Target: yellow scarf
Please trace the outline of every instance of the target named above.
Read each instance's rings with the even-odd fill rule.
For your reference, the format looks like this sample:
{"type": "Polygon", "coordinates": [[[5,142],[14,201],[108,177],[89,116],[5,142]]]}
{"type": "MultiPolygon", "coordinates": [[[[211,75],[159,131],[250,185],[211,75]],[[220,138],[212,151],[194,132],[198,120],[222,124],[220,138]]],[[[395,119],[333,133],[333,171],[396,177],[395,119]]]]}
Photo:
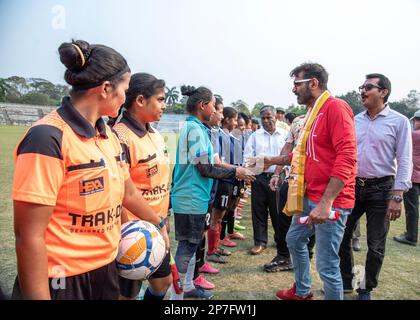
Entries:
{"type": "Polygon", "coordinates": [[[288,183],[289,183],[287,202],[285,206],[284,212],[289,216],[296,214],[301,214],[303,211],[305,191],[305,184],[304,179],[305,171],[306,153],[307,141],[314,121],[325,102],[331,95],[328,91],[324,91],[317,99],[313,108],[307,112],[302,130],[299,135],[298,142],[293,151],[293,155],[288,183]]]}

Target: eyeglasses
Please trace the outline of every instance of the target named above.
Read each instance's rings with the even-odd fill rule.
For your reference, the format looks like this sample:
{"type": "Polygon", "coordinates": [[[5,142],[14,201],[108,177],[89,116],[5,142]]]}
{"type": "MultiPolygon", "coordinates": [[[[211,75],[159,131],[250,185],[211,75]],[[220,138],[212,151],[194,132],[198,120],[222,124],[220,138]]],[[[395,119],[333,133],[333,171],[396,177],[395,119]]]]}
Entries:
{"type": "Polygon", "coordinates": [[[310,79],[306,79],[294,80],[293,82],[294,86],[298,85],[302,83],[308,82],[314,79],[312,78],[310,79]]]}
{"type": "Polygon", "coordinates": [[[372,90],[373,88],[377,88],[381,90],[385,88],[383,88],[375,84],[369,83],[368,84],[359,86],[359,92],[362,92],[363,88],[366,92],[372,90]]]}

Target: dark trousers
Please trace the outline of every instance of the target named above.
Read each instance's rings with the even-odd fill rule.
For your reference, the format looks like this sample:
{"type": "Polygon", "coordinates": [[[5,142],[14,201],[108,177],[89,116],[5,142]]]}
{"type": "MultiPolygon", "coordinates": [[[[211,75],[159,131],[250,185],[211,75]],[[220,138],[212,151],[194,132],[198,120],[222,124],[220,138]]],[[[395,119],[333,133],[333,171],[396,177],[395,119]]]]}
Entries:
{"type": "Polygon", "coordinates": [[[368,251],[366,259],[365,271],[366,287],[365,289],[370,290],[377,287],[380,270],[382,266],[385,253],[386,238],[389,230],[389,221],[386,217],[389,199],[394,182],[394,178],[379,178],[368,182],[362,183],[357,178],[355,191],[356,199],[355,206],[347,220],[346,227],[339,254],[341,260],[340,265],[344,288],[352,288],[354,260],[353,254],[351,246],[351,241],[356,224],[364,213],[366,213],[367,225],[367,239],[368,251]]]}
{"type": "Polygon", "coordinates": [[[419,203],[420,183],[413,183],[412,188],[408,192],[404,194],[404,202],[406,218],[406,238],[411,241],[417,242],[418,236],[419,209],[419,203]]]}
{"type": "Polygon", "coordinates": [[[276,199],[276,193],[269,188],[269,182],[272,174],[263,173],[256,176],[256,180],[252,184],[252,190],[251,205],[253,229],[254,241],[255,245],[267,246],[268,238],[268,214],[270,214],[271,219],[274,230],[274,239],[277,245],[280,243],[279,224],[279,215],[277,214],[276,199]]]}
{"type": "Polygon", "coordinates": [[[354,232],[353,231],[353,235],[352,239],[359,239],[361,235],[360,226],[360,221],[357,221],[354,232]]]}
{"type": "MultiPolygon", "coordinates": [[[[287,216],[283,211],[287,201],[288,187],[288,183],[286,179],[281,185],[276,193],[278,209],[278,227],[277,231],[278,235],[277,250],[277,255],[283,258],[290,258],[289,250],[287,244],[286,240],[286,236],[291,224],[292,218],[291,216],[287,216]]],[[[309,238],[308,248],[310,259],[313,255],[313,250],[315,243],[315,234],[309,238]]]]}

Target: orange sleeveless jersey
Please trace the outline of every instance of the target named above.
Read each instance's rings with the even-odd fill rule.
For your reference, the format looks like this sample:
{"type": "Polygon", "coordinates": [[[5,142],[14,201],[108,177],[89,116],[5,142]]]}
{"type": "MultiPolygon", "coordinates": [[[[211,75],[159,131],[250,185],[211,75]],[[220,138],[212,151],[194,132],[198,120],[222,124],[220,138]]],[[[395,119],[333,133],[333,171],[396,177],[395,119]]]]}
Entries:
{"type": "Polygon", "coordinates": [[[128,168],[123,156],[121,145],[115,133],[99,118],[95,129],[77,112],[67,96],[63,101],[62,106],[34,124],[27,132],[15,150],[15,171],[13,189],[13,200],[39,204],[54,207],[45,235],[48,259],[48,277],[56,277],[58,271],[63,272],[65,277],[81,274],[101,267],[112,262],[116,257],[120,235],[122,204],[125,180],[129,178],[128,168]]]}
{"type": "MultiPolygon", "coordinates": [[[[166,146],[163,138],[158,131],[154,130],[149,124],[145,126],[139,123],[128,114],[128,112],[124,112],[122,119],[113,128],[117,133],[127,157],[128,162],[130,166],[129,172],[132,179],[137,188],[152,208],[158,215],[166,218],[169,204],[169,195],[170,187],[169,183],[170,175],[170,169],[166,146]]],[[[139,219],[125,208],[129,220],[139,219]]]]}

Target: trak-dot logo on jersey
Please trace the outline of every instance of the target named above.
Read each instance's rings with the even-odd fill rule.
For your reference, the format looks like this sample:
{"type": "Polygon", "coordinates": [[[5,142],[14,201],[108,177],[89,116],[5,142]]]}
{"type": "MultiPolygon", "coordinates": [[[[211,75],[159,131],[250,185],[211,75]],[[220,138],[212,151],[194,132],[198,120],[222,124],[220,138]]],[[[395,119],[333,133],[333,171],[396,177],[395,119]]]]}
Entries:
{"type": "Polygon", "coordinates": [[[79,184],[79,194],[82,195],[88,195],[96,193],[102,191],[104,191],[104,181],[103,177],[99,177],[93,179],[80,181],[79,184]]]}
{"type": "Polygon", "coordinates": [[[153,165],[150,169],[149,167],[146,171],[146,174],[147,178],[150,178],[158,173],[158,167],[157,165],[153,165]]]}

